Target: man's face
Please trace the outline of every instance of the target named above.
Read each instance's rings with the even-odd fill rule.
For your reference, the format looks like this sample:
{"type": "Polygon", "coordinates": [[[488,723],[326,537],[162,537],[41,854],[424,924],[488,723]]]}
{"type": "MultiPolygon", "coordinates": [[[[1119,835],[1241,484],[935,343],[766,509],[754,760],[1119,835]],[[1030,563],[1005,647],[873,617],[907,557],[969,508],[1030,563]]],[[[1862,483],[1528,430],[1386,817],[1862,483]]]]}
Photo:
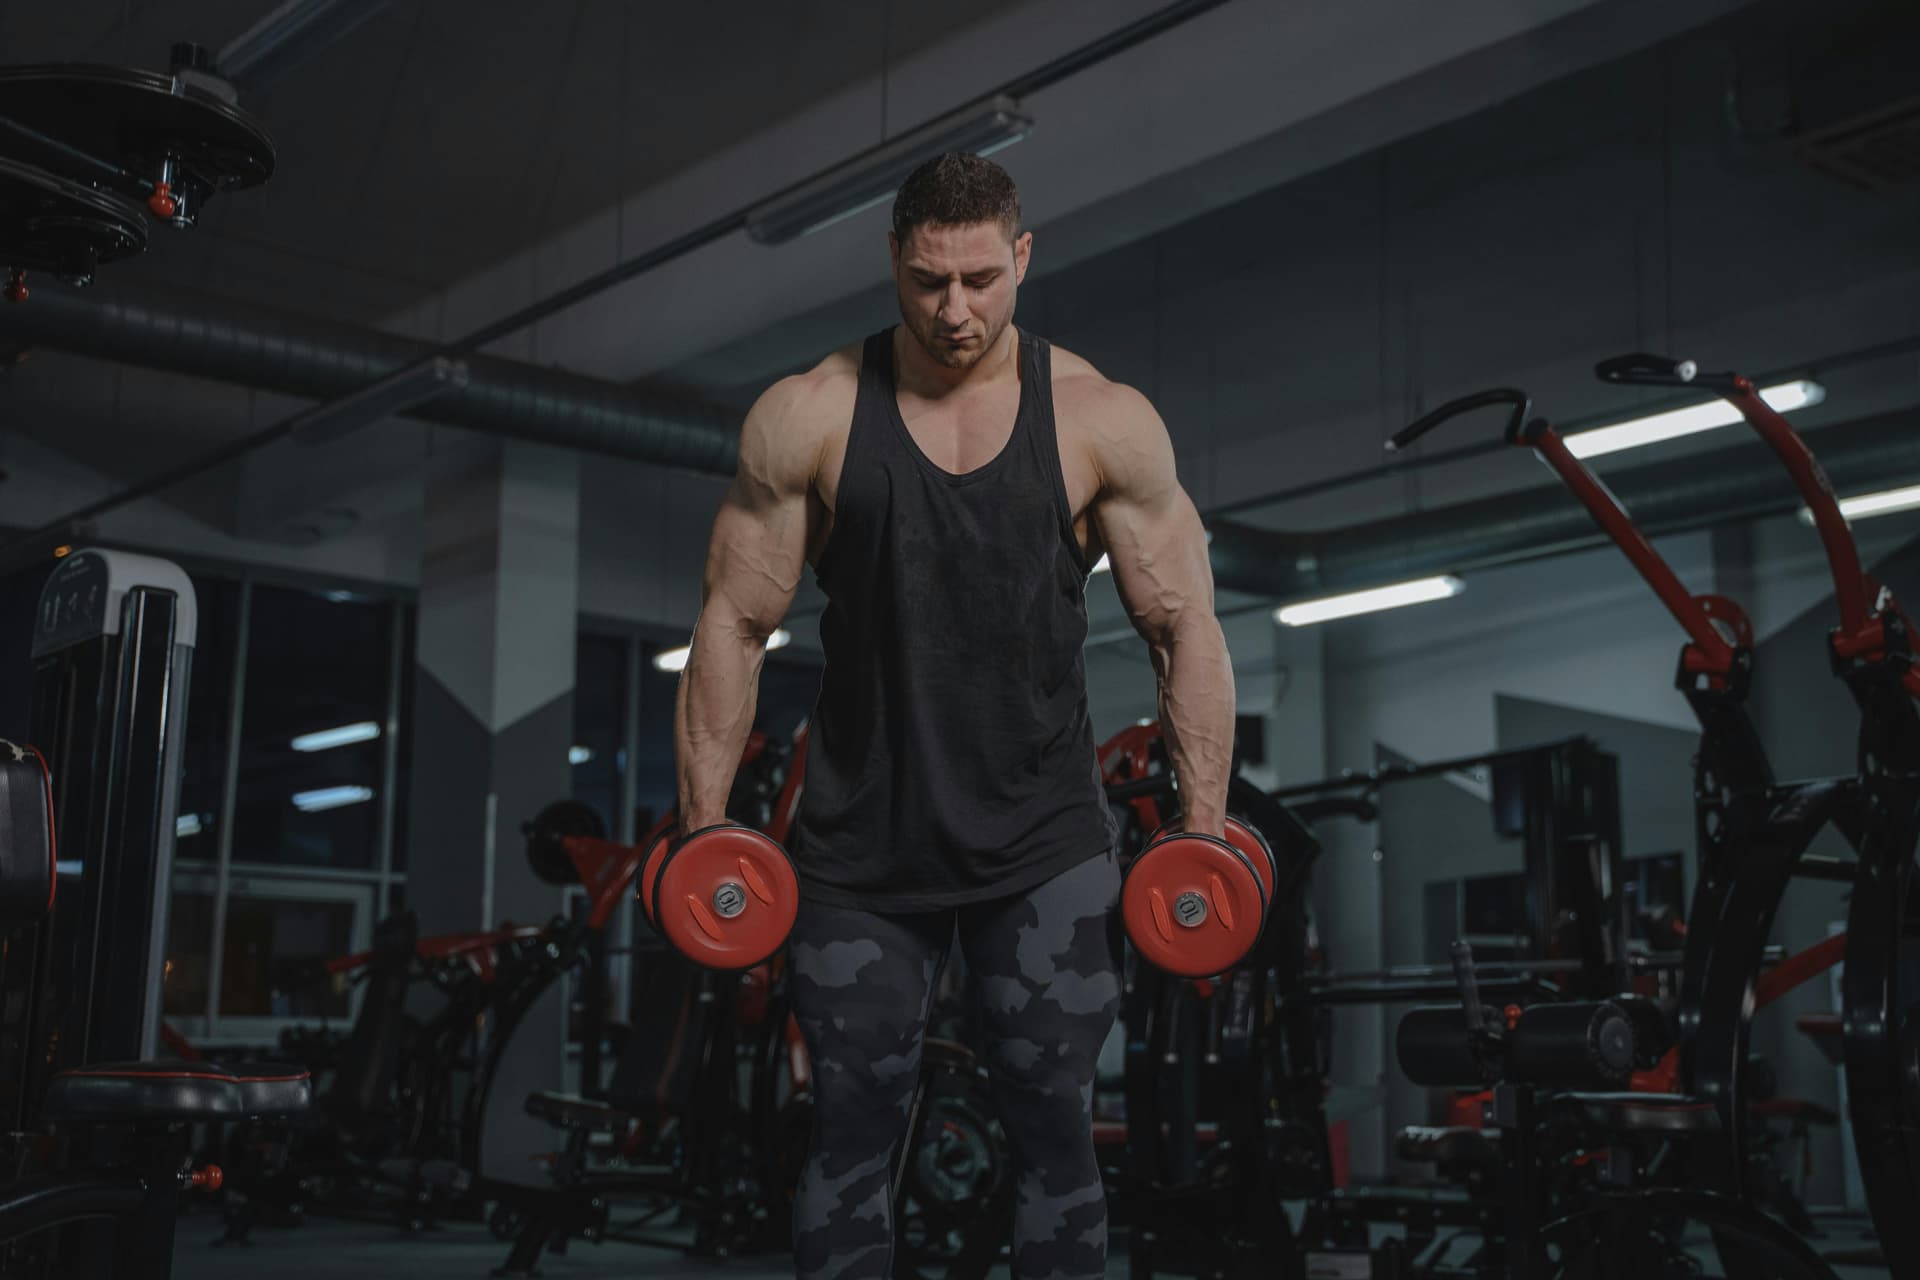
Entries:
{"type": "Polygon", "coordinates": [[[1010,243],[1003,225],[990,221],[960,225],[921,225],[911,229],[905,242],[890,233],[893,264],[902,318],[913,337],[932,358],[949,369],[964,370],[978,362],[1008,328],[1014,312],[1018,285],[1025,276],[1031,248],[1031,233],[1024,233],[1010,243]]]}

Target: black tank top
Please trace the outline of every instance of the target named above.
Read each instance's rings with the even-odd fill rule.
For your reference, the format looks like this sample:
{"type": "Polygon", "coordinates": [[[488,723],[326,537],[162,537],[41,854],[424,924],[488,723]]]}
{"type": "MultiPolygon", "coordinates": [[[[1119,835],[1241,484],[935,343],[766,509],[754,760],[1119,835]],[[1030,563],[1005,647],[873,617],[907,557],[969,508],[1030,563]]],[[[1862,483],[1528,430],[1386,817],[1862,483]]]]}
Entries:
{"type": "Polygon", "coordinates": [[[817,562],[816,579],[829,601],[820,626],[826,667],[809,734],[806,785],[791,842],[805,897],[825,904],[904,912],[955,906],[1022,891],[1115,845],[1115,826],[1100,783],[1085,685],[1087,564],[1074,536],[1055,435],[1049,345],[1019,333],[1020,401],[1012,434],[1000,455],[959,476],[931,462],[912,439],[898,410],[890,329],[867,339],[830,537],[817,562]]]}

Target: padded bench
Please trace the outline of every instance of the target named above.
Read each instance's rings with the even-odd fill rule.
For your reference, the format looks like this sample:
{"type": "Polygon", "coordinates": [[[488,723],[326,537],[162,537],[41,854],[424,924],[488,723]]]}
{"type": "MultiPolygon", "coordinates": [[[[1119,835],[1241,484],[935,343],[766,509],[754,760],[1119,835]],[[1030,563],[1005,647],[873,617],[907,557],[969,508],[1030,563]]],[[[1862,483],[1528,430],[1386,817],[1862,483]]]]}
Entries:
{"type": "Polygon", "coordinates": [[[138,1120],[168,1122],[224,1121],[285,1116],[305,1112],[311,1101],[310,1073],[300,1067],[271,1065],[230,1068],[204,1061],[158,1060],[142,1062],[95,1064],[58,1073],[49,1088],[45,1105],[50,1116],[86,1120],[138,1120]]]}

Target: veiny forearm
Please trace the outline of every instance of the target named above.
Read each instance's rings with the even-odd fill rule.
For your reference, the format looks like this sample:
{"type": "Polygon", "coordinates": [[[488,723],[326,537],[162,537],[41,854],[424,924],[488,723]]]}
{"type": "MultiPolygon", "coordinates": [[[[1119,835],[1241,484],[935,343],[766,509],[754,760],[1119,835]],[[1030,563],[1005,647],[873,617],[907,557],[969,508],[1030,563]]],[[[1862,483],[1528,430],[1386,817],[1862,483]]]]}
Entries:
{"type": "Polygon", "coordinates": [[[1151,650],[1159,684],[1160,723],[1178,786],[1186,831],[1220,835],[1224,830],[1227,789],[1231,772],[1236,699],[1232,664],[1218,620],[1209,614],[1185,622],[1151,650]]]}
{"type": "Polygon", "coordinates": [[[755,718],[759,675],[765,659],[765,638],[740,625],[730,626],[703,618],[695,630],[690,655],[676,692],[675,737],[680,823],[689,832],[725,820],[726,803],[755,718]]]}

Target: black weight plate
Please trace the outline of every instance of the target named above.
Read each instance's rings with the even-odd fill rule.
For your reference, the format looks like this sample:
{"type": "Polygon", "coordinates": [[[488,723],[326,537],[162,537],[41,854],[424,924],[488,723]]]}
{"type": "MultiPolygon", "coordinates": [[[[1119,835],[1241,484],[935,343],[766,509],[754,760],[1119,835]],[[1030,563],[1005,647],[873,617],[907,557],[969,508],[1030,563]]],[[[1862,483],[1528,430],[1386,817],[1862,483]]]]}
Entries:
{"type": "MultiPolygon", "coordinates": [[[[189,189],[197,183],[200,201],[213,192],[259,185],[273,174],[275,147],[266,129],[248,113],[196,85],[164,73],[108,66],[69,64],[0,68],[0,115],[150,180],[157,177],[164,157],[174,156],[189,189]]],[[[9,136],[8,149],[18,154],[25,144],[9,136]]],[[[41,161],[57,171],[63,167],[49,156],[41,161]]]]}
{"type": "Polygon", "coordinates": [[[145,249],[147,242],[145,211],[129,201],[16,161],[0,158],[0,267],[18,267],[62,277],[90,276],[96,265],[136,255],[145,249]]]}

